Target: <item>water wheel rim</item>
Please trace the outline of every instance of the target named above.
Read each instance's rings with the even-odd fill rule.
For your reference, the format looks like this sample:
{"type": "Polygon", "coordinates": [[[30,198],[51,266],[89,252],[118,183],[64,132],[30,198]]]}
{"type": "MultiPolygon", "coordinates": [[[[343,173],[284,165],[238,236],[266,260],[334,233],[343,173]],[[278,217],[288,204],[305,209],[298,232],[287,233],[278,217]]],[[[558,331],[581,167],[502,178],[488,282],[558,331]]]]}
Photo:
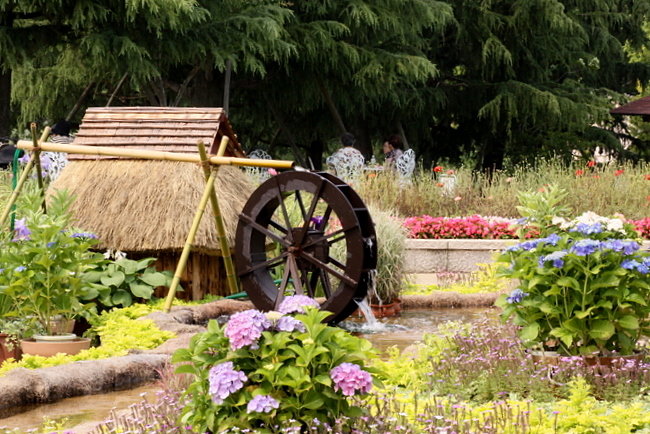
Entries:
{"type": "Polygon", "coordinates": [[[306,172],[286,172],[273,177],[262,184],[251,196],[241,212],[237,228],[235,258],[243,289],[247,292],[256,308],[265,311],[276,309],[284,296],[288,277],[298,282],[305,295],[315,297],[314,291],[320,282],[325,300],[320,307],[333,313],[328,322],[338,322],[350,315],[356,308],[356,301],[364,298],[368,289],[370,271],[376,267],[376,236],[370,214],[358,195],[343,181],[329,174],[306,172]],[[312,249],[324,243],[329,247],[338,242],[345,242],[346,257],[339,263],[327,253],[327,261],[319,261],[312,249]],[[298,202],[302,201],[298,229],[287,218],[286,199],[291,197],[298,202]],[[326,233],[332,213],[340,220],[341,228],[336,231],[330,231],[321,236],[319,230],[326,233]],[[325,204],[325,213],[319,227],[312,219],[317,206],[325,204]],[[282,254],[267,256],[267,245],[270,239],[279,245],[282,254]],[[283,265],[284,269],[279,287],[270,270],[283,265]],[[327,291],[325,281],[333,279],[338,282],[327,291]],[[309,232],[311,226],[316,235],[309,232]]]}

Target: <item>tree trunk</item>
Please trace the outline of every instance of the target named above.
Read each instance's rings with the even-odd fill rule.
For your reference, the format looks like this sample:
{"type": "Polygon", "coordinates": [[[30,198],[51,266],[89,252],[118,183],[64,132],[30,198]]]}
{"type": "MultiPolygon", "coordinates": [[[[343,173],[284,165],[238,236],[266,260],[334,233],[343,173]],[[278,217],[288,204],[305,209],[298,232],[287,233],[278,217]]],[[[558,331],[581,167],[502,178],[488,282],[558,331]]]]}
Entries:
{"type": "MultiPolygon", "coordinates": [[[[324,148],[324,141],[319,137],[312,140],[310,144],[308,151],[308,158],[313,165],[313,170],[322,170],[322,164],[324,148]]],[[[309,169],[311,166],[308,161],[309,169]]]]}
{"type": "Polygon", "coordinates": [[[11,91],[11,70],[8,69],[4,71],[0,71],[0,137],[10,136],[11,131],[11,118],[10,113],[11,91]]]}

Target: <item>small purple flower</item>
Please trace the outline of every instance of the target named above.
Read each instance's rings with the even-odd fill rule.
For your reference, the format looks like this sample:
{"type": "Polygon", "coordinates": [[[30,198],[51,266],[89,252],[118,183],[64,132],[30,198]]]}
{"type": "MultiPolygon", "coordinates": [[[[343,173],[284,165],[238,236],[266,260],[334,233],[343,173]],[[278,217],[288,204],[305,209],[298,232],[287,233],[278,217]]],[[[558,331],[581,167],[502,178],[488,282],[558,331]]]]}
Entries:
{"type": "Polygon", "coordinates": [[[272,324],[263,313],[257,310],[252,309],[233,314],[225,327],[224,335],[229,338],[232,351],[251,345],[251,349],[256,349],[258,340],[261,336],[262,332],[268,329],[272,324]]]}
{"type": "Polygon", "coordinates": [[[312,223],[314,229],[320,229],[321,226],[324,219],[324,217],[322,216],[314,216],[310,219],[310,223],[312,223]]]}
{"type": "Polygon", "coordinates": [[[222,404],[224,399],[225,399],[231,394],[242,388],[244,383],[247,379],[246,375],[241,371],[234,370],[234,363],[230,361],[219,364],[211,369],[209,375],[209,391],[212,401],[218,404],[222,404]]]}
{"type": "Polygon", "coordinates": [[[321,308],[318,302],[312,298],[304,295],[293,295],[285,298],[279,306],[278,311],[284,314],[299,313],[305,313],[304,306],[312,306],[317,308],[321,308]]]}
{"type": "Polygon", "coordinates": [[[22,218],[15,221],[15,230],[16,236],[15,240],[19,240],[22,239],[27,240],[30,238],[31,232],[27,226],[26,223],[26,218],[22,218]]]}
{"type": "Polygon", "coordinates": [[[98,237],[96,234],[88,232],[80,232],[82,233],[76,232],[71,235],[72,238],[83,238],[94,239],[98,239],[98,237]]]}
{"type": "Polygon", "coordinates": [[[510,295],[506,299],[507,302],[512,304],[521,302],[521,300],[530,294],[523,292],[520,288],[516,288],[516,289],[512,291],[510,295]]]}
{"type": "Polygon", "coordinates": [[[289,332],[296,331],[305,332],[305,328],[304,324],[300,321],[292,317],[288,316],[282,316],[277,322],[275,326],[276,330],[281,331],[289,332]]]}
{"type": "Polygon", "coordinates": [[[28,268],[25,266],[19,266],[14,269],[15,272],[21,272],[26,270],[28,268]]]}
{"type": "Polygon", "coordinates": [[[27,153],[26,153],[21,157],[20,157],[18,161],[23,164],[27,164],[30,160],[30,155],[27,153]]]}
{"type": "Polygon", "coordinates": [[[274,409],[279,408],[279,402],[275,400],[275,399],[268,395],[257,395],[248,403],[247,408],[247,413],[257,412],[264,413],[268,413],[274,409]]]}
{"type": "Polygon", "coordinates": [[[341,390],[345,396],[353,396],[358,389],[360,393],[368,393],[372,388],[372,378],[370,374],[362,369],[357,365],[352,363],[344,362],[330,371],[330,376],[334,383],[334,387],[336,391],[341,390]]]}

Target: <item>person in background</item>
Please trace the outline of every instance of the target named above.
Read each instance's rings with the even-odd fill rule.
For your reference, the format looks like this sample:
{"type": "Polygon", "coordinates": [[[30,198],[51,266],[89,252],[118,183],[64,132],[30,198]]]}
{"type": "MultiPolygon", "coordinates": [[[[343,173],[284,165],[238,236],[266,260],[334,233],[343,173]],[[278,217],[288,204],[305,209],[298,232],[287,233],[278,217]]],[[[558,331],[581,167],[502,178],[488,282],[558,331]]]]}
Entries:
{"type": "Polygon", "coordinates": [[[68,144],[73,142],[74,138],[70,135],[71,125],[68,121],[63,119],[56,123],[51,129],[51,142],[55,143],[68,144]]]}
{"type": "Polygon", "coordinates": [[[340,138],[343,147],[327,158],[326,163],[328,167],[335,169],[342,164],[348,164],[352,161],[358,161],[359,159],[363,162],[365,160],[361,152],[354,147],[356,140],[353,134],[349,133],[344,133],[340,138]]]}
{"type": "Polygon", "coordinates": [[[384,170],[395,170],[395,164],[397,159],[403,154],[402,147],[402,140],[400,136],[393,134],[385,139],[383,146],[383,152],[386,159],[384,170]]]}

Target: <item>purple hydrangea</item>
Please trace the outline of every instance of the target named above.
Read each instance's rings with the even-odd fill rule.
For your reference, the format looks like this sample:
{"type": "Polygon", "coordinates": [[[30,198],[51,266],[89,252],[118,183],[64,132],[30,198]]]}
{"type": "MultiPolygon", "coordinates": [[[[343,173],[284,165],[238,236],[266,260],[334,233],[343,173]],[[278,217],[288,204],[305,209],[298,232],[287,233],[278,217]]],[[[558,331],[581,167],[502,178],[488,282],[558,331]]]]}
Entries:
{"type": "Polygon", "coordinates": [[[15,221],[15,230],[16,236],[14,240],[18,240],[23,239],[27,240],[30,238],[31,232],[27,226],[26,223],[26,218],[22,218],[15,221]]]}
{"type": "Polygon", "coordinates": [[[645,259],[642,263],[636,260],[624,260],[621,264],[622,268],[630,270],[636,270],[642,274],[647,274],[650,270],[648,262],[645,259]]]}
{"type": "Polygon", "coordinates": [[[512,291],[510,295],[506,299],[507,302],[512,304],[521,302],[521,300],[530,294],[523,292],[520,288],[516,288],[516,289],[512,291]]]}
{"type": "Polygon", "coordinates": [[[312,306],[318,308],[320,307],[319,303],[312,298],[304,295],[294,295],[285,298],[279,306],[278,311],[284,314],[299,313],[305,313],[304,306],[312,306]]]}
{"type": "Polygon", "coordinates": [[[22,266],[22,265],[17,267],[13,270],[16,272],[21,272],[26,270],[27,268],[26,266],[22,266]]]}
{"type": "Polygon", "coordinates": [[[233,351],[246,346],[251,346],[251,349],[256,349],[258,340],[261,336],[262,332],[270,328],[272,324],[263,313],[257,310],[252,309],[233,314],[225,327],[224,334],[230,341],[230,346],[233,351]]]}
{"type": "Polygon", "coordinates": [[[222,404],[224,399],[225,399],[231,394],[242,388],[247,378],[244,372],[234,370],[234,363],[229,361],[230,362],[225,362],[213,367],[210,371],[209,376],[209,391],[212,401],[218,404],[222,404]]]}
{"type": "Polygon", "coordinates": [[[257,412],[262,413],[268,413],[274,409],[279,408],[279,402],[275,400],[275,399],[268,395],[257,395],[248,403],[247,408],[247,413],[257,412]]]}
{"type": "Polygon", "coordinates": [[[341,390],[345,396],[353,396],[358,389],[360,393],[368,393],[372,388],[372,378],[370,374],[362,369],[357,365],[352,363],[344,362],[330,371],[330,376],[334,383],[334,387],[336,391],[341,390]]]}
{"type": "Polygon", "coordinates": [[[547,237],[543,239],[540,240],[540,242],[542,242],[546,244],[551,244],[549,245],[557,246],[557,244],[561,239],[562,238],[558,235],[556,234],[552,234],[547,237]]]}
{"type": "Polygon", "coordinates": [[[276,330],[280,331],[291,332],[296,330],[301,332],[305,332],[305,328],[304,324],[300,321],[292,317],[288,316],[284,316],[279,318],[275,326],[276,330]]]}
{"type": "Polygon", "coordinates": [[[570,232],[577,232],[581,233],[585,235],[589,235],[601,233],[603,232],[603,226],[600,222],[596,222],[592,224],[582,223],[578,223],[570,232]]]}

